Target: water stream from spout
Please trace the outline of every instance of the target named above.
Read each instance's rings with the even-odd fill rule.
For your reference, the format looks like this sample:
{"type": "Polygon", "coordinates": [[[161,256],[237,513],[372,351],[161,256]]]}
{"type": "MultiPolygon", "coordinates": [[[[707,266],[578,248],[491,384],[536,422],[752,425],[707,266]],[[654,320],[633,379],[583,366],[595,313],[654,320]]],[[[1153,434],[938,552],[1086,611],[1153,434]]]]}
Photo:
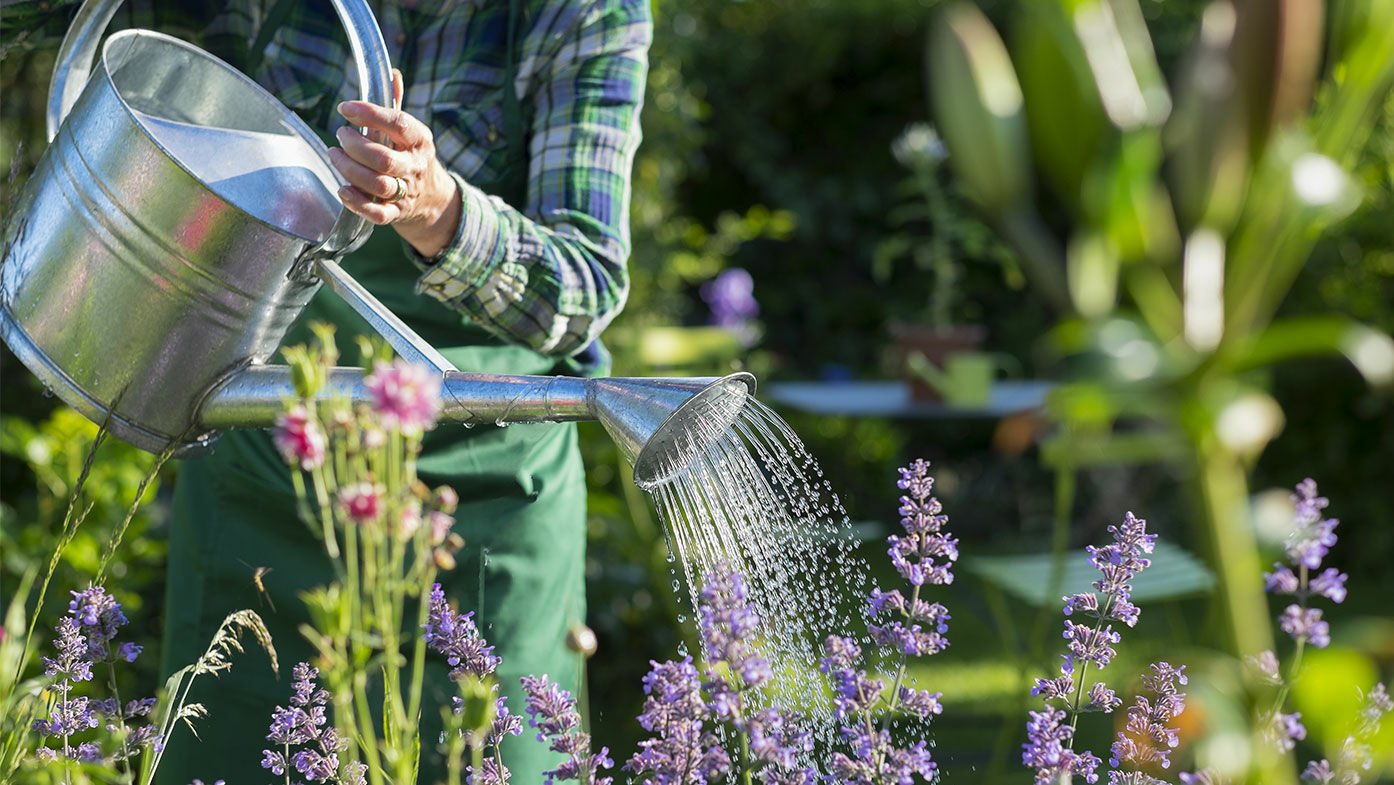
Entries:
{"type": "Polygon", "coordinates": [[[647,487],[664,522],[673,559],[680,565],[694,610],[703,572],[723,562],[743,572],[754,609],[761,619],[760,650],[770,661],[775,675],[763,700],[801,712],[815,736],[826,743],[836,736],[828,688],[818,669],[822,641],[830,634],[864,637],[864,599],[871,587],[867,564],[855,551],[857,545],[847,512],[803,442],[777,414],[750,396],[732,423],[699,419],[690,424],[684,442],[693,447],[673,463],[660,481],[647,487]]]}

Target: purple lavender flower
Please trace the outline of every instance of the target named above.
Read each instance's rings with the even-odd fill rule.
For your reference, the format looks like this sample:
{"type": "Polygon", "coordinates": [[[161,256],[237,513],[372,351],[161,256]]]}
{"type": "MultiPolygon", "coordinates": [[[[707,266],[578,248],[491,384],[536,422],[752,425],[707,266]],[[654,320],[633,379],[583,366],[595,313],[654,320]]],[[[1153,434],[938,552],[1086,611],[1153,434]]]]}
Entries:
{"type": "Polygon", "coordinates": [[[929,474],[929,463],[921,459],[899,470],[901,477],[897,485],[907,493],[900,498],[901,524],[907,536],[890,536],[888,553],[896,570],[913,586],[951,584],[954,578],[952,568],[958,557],[958,541],[942,529],[949,519],[942,512],[942,504],[932,493],[934,479],[929,474]]]}
{"type": "Polygon", "coordinates": [[[42,736],[70,736],[83,731],[98,727],[99,722],[90,705],[88,697],[68,697],[69,689],[62,689],[60,699],[56,701],[48,719],[36,719],[33,724],[33,729],[42,736]]]}
{"type": "Polygon", "coordinates": [[[705,582],[700,592],[699,613],[699,629],[706,652],[713,662],[726,664],[732,672],[741,676],[744,688],[757,687],[769,678],[769,664],[748,642],[758,626],[759,620],[748,599],[743,576],[725,564],[717,564],[705,577],[705,582]]]}
{"type": "Polygon", "coordinates": [[[429,600],[428,617],[424,633],[428,647],[444,655],[452,668],[449,678],[456,679],[466,673],[483,676],[493,673],[500,663],[500,658],[493,655],[494,647],[490,646],[480,634],[473,620],[473,612],[457,613],[450,608],[441,585],[437,583],[433,587],[429,600]]]}
{"type": "Polygon", "coordinates": [[[1340,521],[1333,519],[1323,519],[1322,515],[1329,503],[1327,499],[1317,495],[1317,485],[1314,480],[1307,478],[1297,485],[1292,498],[1295,505],[1295,529],[1288,539],[1285,548],[1292,563],[1313,570],[1319,569],[1322,561],[1336,541],[1334,530],[1340,521]]]}
{"type": "Polygon", "coordinates": [[[89,643],[82,636],[77,623],[72,618],[62,618],[58,624],[55,645],[58,656],[52,658],[44,657],[45,675],[60,678],[77,682],[92,680],[91,663],[88,659],[89,643]]]}
{"type": "Polygon", "coordinates": [[[905,749],[896,748],[892,743],[889,730],[871,730],[865,727],[847,726],[842,732],[850,740],[854,753],[852,757],[838,751],[832,755],[830,770],[834,781],[842,785],[879,785],[890,782],[911,785],[917,775],[927,780],[932,778],[937,767],[927,750],[927,744],[921,741],[905,749]]]}
{"type": "Polygon", "coordinates": [[[702,698],[698,673],[689,656],[680,661],[655,663],[643,681],[646,697],[643,710],[638,719],[642,728],[655,736],[639,743],[639,751],[624,765],[625,769],[640,776],[640,782],[646,785],[700,785],[724,777],[730,769],[730,760],[716,737],[705,729],[708,709],[702,698]]]}
{"type": "Polygon", "coordinates": [[[1323,759],[1322,760],[1309,762],[1302,774],[1302,781],[1308,783],[1313,783],[1319,785],[1327,785],[1333,781],[1335,774],[1327,760],[1323,759]]]}
{"type": "Polygon", "coordinates": [[[1101,628],[1091,627],[1066,620],[1063,636],[1068,642],[1063,671],[1073,673],[1075,665],[1082,662],[1093,664],[1100,668],[1106,667],[1116,655],[1116,650],[1112,647],[1121,641],[1121,636],[1108,625],[1101,628]]]}
{"type": "Polygon", "coordinates": [[[1048,706],[1041,712],[1030,712],[1027,726],[1027,742],[1023,745],[1022,762],[1025,767],[1035,770],[1035,785],[1056,785],[1066,776],[1078,776],[1091,785],[1099,780],[1096,770],[1101,761],[1089,752],[1076,752],[1068,746],[1073,736],[1073,729],[1065,722],[1067,714],[1062,710],[1048,706]]]}
{"type": "Polygon", "coordinates": [[[832,679],[834,690],[834,714],[841,723],[842,736],[849,742],[851,753],[835,752],[830,763],[830,773],[841,783],[913,783],[916,776],[931,779],[937,768],[923,740],[902,748],[896,744],[888,727],[896,712],[925,719],[942,713],[941,694],[904,685],[908,657],[934,655],[947,648],[949,613],[943,605],[920,598],[924,585],[948,585],[954,580],[953,567],[958,558],[958,541],[944,528],[948,521],[940,501],[933,494],[934,478],[929,474],[930,464],[921,459],[898,469],[897,487],[904,492],[899,501],[900,522],[905,534],[887,537],[892,564],[910,587],[909,598],[900,590],[873,589],[867,600],[873,622],[866,626],[872,642],[895,657],[894,686],[888,691],[883,680],[871,678],[860,666],[862,651],[851,638],[828,636],[819,668],[832,679]]]}
{"type": "Polygon", "coordinates": [[[1117,696],[1114,690],[1110,689],[1102,682],[1096,682],[1089,691],[1087,704],[1084,710],[1111,713],[1122,705],[1122,699],[1117,696]]]}
{"type": "Polygon", "coordinates": [[[1373,767],[1373,752],[1369,743],[1380,730],[1384,716],[1394,709],[1394,704],[1383,684],[1377,684],[1365,697],[1359,717],[1359,723],[1354,733],[1345,739],[1335,765],[1325,760],[1309,764],[1303,776],[1305,782],[1322,783],[1338,782],[1342,785],[1359,785],[1368,770],[1373,767]]]}
{"type": "Polygon", "coordinates": [[[590,785],[611,785],[612,778],[598,776],[599,772],[614,766],[614,762],[608,756],[608,748],[602,747],[598,753],[592,754],[590,734],[580,730],[581,722],[574,700],[570,693],[554,683],[545,674],[541,677],[525,676],[520,680],[527,696],[526,711],[531,725],[538,730],[538,741],[550,741],[549,749],[567,755],[568,759],[555,769],[545,772],[547,785],[557,780],[573,780],[590,785]]]}
{"type": "Polygon", "coordinates": [[[1294,527],[1285,546],[1291,565],[1275,564],[1273,570],[1265,575],[1265,588],[1270,594],[1295,596],[1298,602],[1288,606],[1280,617],[1280,627],[1296,640],[1321,648],[1329,644],[1329,625],[1324,621],[1320,610],[1308,608],[1308,600],[1313,596],[1324,597],[1339,604],[1346,598],[1348,576],[1334,568],[1326,568],[1313,576],[1337,540],[1334,530],[1338,523],[1337,519],[1323,519],[1322,512],[1328,505],[1328,500],[1317,495],[1317,484],[1309,478],[1298,484],[1292,498],[1295,504],[1294,527]]]}
{"type": "MultiPolygon", "coordinates": [[[[1178,731],[1169,726],[1169,722],[1184,711],[1184,695],[1178,688],[1188,682],[1183,667],[1174,667],[1164,661],[1151,665],[1152,673],[1143,677],[1144,687],[1153,693],[1153,700],[1139,694],[1127,712],[1128,718],[1125,728],[1118,732],[1111,748],[1110,765],[1116,769],[1124,766],[1134,769],[1156,766],[1169,769],[1171,751],[1178,746],[1178,731]]],[[[1115,781],[1111,775],[1110,783],[1115,781]]]]}
{"type": "Polygon", "coordinates": [[[1323,620],[1321,609],[1307,608],[1294,604],[1288,606],[1280,617],[1280,627],[1296,641],[1309,643],[1316,648],[1324,648],[1330,644],[1330,633],[1329,624],[1323,620]]]}
{"type": "Polygon", "coordinates": [[[730,268],[722,272],[701,287],[701,296],[710,309],[712,324],[723,327],[738,329],[745,327],[749,321],[757,316],[760,311],[758,303],[753,295],[753,279],[748,271],[740,268],[730,268]]]}
{"type": "Polygon", "coordinates": [[[110,661],[115,657],[129,661],[133,660],[140,647],[131,648],[134,644],[128,644],[120,652],[111,645],[120,630],[128,621],[119,604],[103,587],[91,585],[81,592],[72,592],[73,598],[69,605],[69,613],[78,624],[88,647],[87,658],[96,662],[110,661]]]}
{"type": "Polygon", "coordinates": [[[264,749],[261,767],[283,777],[289,768],[300,774],[309,782],[346,783],[351,778],[341,775],[339,753],[343,746],[334,728],[328,726],[326,710],[330,696],[328,691],[319,687],[317,682],[319,671],[303,661],[293,668],[292,692],[288,707],[277,706],[272,716],[266,738],[281,749],[264,749]]]}
{"type": "MultiPolygon", "coordinates": [[[[1045,712],[1032,712],[1023,754],[1023,765],[1035,769],[1037,783],[1052,783],[1065,775],[1083,776],[1090,783],[1097,781],[1098,758],[1088,751],[1075,752],[1072,726],[1064,723],[1066,717],[1088,711],[1111,713],[1123,704],[1121,698],[1101,681],[1096,681],[1085,690],[1087,669],[1092,665],[1102,669],[1112,662],[1122,635],[1107,622],[1112,621],[1135,627],[1141,611],[1131,602],[1132,580],[1151,563],[1147,556],[1154,551],[1157,536],[1146,532],[1146,522],[1128,511],[1122,523],[1107,527],[1113,541],[1101,547],[1087,546],[1090,560],[1101,576],[1091,585],[1095,591],[1063,596],[1063,615],[1093,618],[1093,623],[1079,623],[1067,617],[1061,637],[1068,641],[1059,677],[1038,679],[1031,692],[1048,703],[1045,712]],[[1065,703],[1069,713],[1048,704],[1052,701],[1065,703]]],[[[1120,736],[1114,747],[1114,760],[1127,760],[1145,752],[1129,748],[1129,736],[1120,736]]],[[[1133,772],[1116,772],[1110,775],[1111,782],[1141,782],[1133,772]]],[[[1129,712],[1131,722],[1136,707],[1129,712]]]]}
{"type": "Polygon", "coordinates": [[[1306,738],[1307,731],[1301,720],[1301,713],[1291,713],[1275,712],[1269,719],[1265,731],[1265,735],[1274,746],[1283,751],[1289,751],[1293,749],[1297,742],[1306,738]]]}

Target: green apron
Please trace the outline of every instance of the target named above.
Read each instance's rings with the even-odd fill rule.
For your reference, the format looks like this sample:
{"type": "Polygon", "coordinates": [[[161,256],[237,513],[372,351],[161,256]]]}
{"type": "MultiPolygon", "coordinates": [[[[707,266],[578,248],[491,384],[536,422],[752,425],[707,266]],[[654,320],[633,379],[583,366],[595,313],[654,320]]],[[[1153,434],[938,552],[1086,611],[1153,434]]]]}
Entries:
{"type": "MultiPolygon", "coordinates": [[[[290,698],[290,666],[314,655],[297,627],[308,622],[299,593],[332,580],[331,567],[318,540],[298,517],[288,470],[266,432],[226,432],[209,455],[179,464],[171,521],[163,668],[168,673],[197,659],[226,615],[242,608],[259,609],[273,635],[282,667],[278,676],[252,642],[227,675],[201,677],[188,700],[204,704],[210,715],[195,722],[202,744],[181,727],[164,755],[159,781],[171,785],[222,778],[237,785],[272,781],[273,777],[259,766],[272,710],[290,698]],[[264,598],[253,582],[255,569],[263,567],[264,598]]],[[[524,703],[518,677],[544,673],[581,698],[584,660],[564,646],[567,632],[585,619],[584,567],[586,491],[574,424],[460,427],[445,422],[427,435],[418,473],[428,485],[449,484],[460,494],[456,531],[466,539],[455,569],[439,578],[460,610],[475,610],[483,632],[503,661],[497,673],[512,711],[521,715],[524,703]]],[[[345,268],[461,370],[541,375],[559,371],[559,360],[506,344],[435,301],[413,292],[419,272],[405,257],[400,241],[390,228],[378,228],[365,247],[345,260],[345,268]]],[[[443,760],[435,747],[440,733],[439,711],[455,693],[442,658],[432,657],[422,717],[422,783],[443,780],[443,760]]],[[[309,320],[333,321],[345,364],[354,362],[354,335],[371,331],[347,306],[326,290],[319,293],[283,345],[307,341],[309,320]]],[[[504,755],[517,783],[536,783],[561,760],[527,730],[505,744],[504,755]]],[[[521,142],[504,182],[475,184],[504,198],[520,199],[526,175],[526,148],[521,142]]],[[[506,112],[511,138],[522,139],[516,98],[506,112]]]]}

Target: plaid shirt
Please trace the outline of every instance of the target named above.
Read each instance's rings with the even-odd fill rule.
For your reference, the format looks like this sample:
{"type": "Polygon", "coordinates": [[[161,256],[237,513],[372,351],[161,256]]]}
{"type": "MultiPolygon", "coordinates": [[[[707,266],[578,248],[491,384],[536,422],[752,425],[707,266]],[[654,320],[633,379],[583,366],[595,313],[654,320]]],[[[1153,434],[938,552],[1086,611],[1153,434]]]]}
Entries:
{"type": "MultiPolygon", "coordinates": [[[[630,171],[640,137],[639,120],[653,26],[647,0],[527,0],[517,31],[513,85],[526,118],[526,153],[509,148],[503,123],[509,6],[505,0],[422,0],[414,11],[409,0],[385,0],[374,5],[393,63],[403,70],[406,87],[403,109],[432,127],[438,156],[461,188],[463,211],[454,240],[435,260],[407,252],[422,271],[416,289],[465,315],[499,337],[549,355],[570,356],[587,347],[622,308],[628,289],[630,171]],[[526,199],[513,205],[473,184],[503,183],[526,164],[526,199]]],[[[334,111],[339,101],[358,97],[356,81],[344,71],[351,58],[344,35],[327,3],[296,1],[272,36],[254,76],[286,104],[324,131],[342,122],[334,111]]],[[[255,40],[275,0],[241,0],[208,31],[213,38],[229,35],[245,44],[255,40]]]]}

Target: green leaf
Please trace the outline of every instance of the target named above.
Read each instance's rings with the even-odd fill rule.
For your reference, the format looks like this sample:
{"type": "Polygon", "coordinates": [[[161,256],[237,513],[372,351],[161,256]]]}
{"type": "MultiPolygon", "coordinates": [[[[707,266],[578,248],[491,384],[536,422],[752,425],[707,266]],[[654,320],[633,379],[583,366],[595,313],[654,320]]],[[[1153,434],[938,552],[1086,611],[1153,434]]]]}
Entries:
{"type": "MultiPolygon", "coordinates": [[[[1042,553],[1000,556],[965,557],[962,562],[965,569],[1030,605],[1044,607],[1060,603],[1060,595],[1090,592],[1092,582],[1098,579],[1098,573],[1084,552],[1073,552],[1067,555],[1059,582],[1053,581],[1055,565],[1053,555],[1042,553]],[[1051,593],[1052,585],[1059,585],[1059,593],[1051,593]]],[[[1140,603],[1179,599],[1208,593],[1215,587],[1215,576],[1198,558],[1179,547],[1163,541],[1157,543],[1149,567],[1140,572],[1132,581],[1134,601],[1140,603]]]]}
{"type": "Polygon", "coordinates": [[[1340,355],[1349,360],[1371,385],[1387,386],[1394,382],[1394,339],[1375,328],[1343,317],[1322,316],[1293,318],[1273,323],[1251,339],[1242,343],[1229,352],[1231,367],[1240,371],[1255,369],[1298,358],[1340,355]]]}
{"type": "Polygon", "coordinates": [[[936,124],[950,154],[950,161],[966,193],[990,214],[1000,215],[1028,197],[1031,185],[1030,162],[1022,93],[1013,66],[1001,38],[984,15],[972,5],[954,4],[943,10],[931,30],[927,60],[927,81],[936,124]]]}
{"type": "Polygon", "coordinates": [[[1111,132],[1082,47],[1072,28],[1066,10],[1055,3],[1026,4],[1014,29],[1013,55],[1019,65],[1033,154],[1045,179],[1060,198],[1078,207],[1084,175],[1104,148],[1103,137],[1111,132]]]}

